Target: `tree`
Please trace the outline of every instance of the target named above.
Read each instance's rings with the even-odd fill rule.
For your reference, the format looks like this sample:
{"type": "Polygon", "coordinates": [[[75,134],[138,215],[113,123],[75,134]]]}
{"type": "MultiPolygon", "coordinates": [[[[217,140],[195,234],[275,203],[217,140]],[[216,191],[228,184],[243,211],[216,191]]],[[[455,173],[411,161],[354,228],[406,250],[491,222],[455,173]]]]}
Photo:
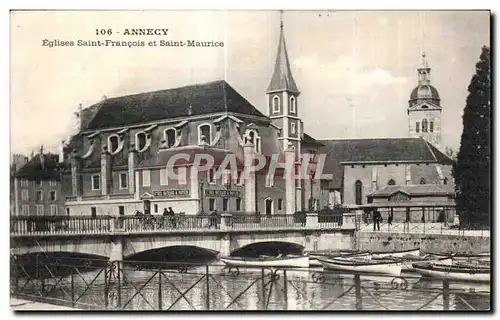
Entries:
{"type": "Polygon", "coordinates": [[[457,153],[456,152],[452,147],[447,146],[446,148],[445,146],[445,154],[449,157],[454,160],[456,160],[457,153]]]}
{"type": "Polygon", "coordinates": [[[482,228],[490,226],[491,194],[490,186],[491,172],[491,137],[490,133],[491,127],[491,80],[490,47],[483,46],[479,61],[476,65],[476,73],[473,77],[468,88],[469,93],[463,115],[463,129],[460,148],[453,170],[455,180],[457,211],[460,217],[461,227],[482,228]]]}

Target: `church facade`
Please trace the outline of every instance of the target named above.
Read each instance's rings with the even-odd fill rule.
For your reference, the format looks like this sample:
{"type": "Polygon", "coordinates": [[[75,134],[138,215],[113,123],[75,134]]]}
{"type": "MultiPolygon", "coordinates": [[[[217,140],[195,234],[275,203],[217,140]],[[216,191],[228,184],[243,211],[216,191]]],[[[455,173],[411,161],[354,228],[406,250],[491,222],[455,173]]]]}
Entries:
{"type": "Polygon", "coordinates": [[[328,191],[323,184],[306,177],[296,180],[301,171],[301,154],[318,154],[321,144],[304,132],[300,114],[299,91],[291,72],[282,23],[274,71],[267,92],[267,115],[263,114],[236,91],[230,84],[223,80],[158,91],[106,99],[80,111],[81,129],[64,148],[64,168],[61,181],[63,190],[69,191],[65,206],[67,215],[104,215],[108,214],[131,215],[137,210],[152,214],[161,214],[167,208],[190,215],[214,211],[247,214],[290,214],[312,206],[319,207],[322,199],[327,198],[328,191]],[[265,165],[255,172],[244,171],[254,164],[255,155],[262,155],[266,160],[265,165]],[[199,158],[208,157],[214,160],[209,167],[200,166],[199,158]],[[229,156],[234,157],[235,162],[229,168],[225,160],[229,156]],[[277,168],[273,171],[269,168],[273,162],[277,168]],[[289,165],[293,170],[284,170],[289,165]]]}

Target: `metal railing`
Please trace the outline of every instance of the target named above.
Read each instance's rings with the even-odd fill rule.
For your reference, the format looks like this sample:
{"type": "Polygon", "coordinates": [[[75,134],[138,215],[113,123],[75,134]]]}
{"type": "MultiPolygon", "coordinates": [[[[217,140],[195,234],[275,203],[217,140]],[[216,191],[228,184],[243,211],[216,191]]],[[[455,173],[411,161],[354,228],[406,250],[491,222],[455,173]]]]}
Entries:
{"type": "Polygon", "coordinates": [[[198,264],[137,261],[114,261],[51,257],[40,254],[28,263],[15,256],[11,256],[11,293],[14,297],[82,309],[101,310],[356,310],[488,310],[490,306],[490,293],[489,284],[454,283],[447,280],[429,280],[414,276],[400,276],[342,273],[327,271],[312,272],[307,269],[274,269],[264,268],[240,269],[235,267],[225,268],[215,264],[198,264]]]}
{"type": "Polygon", "coordinates": [[[490,230],[471,230],[461,229],[456,226],[453,226],[445,222],[408,222],[390,223],[384,222],[380,223],[380,231],[377,226],[374,228],[373,222],[369,223],[361,223],[359,230],[365,232],[374,231],[398,233],[411,234],[437,234],[450,235],[467,236],[490,237],[490,230]]]}
{"type": "Polygon", "coordinates": [[[21,216],[11,217],[11,236],[26,236],[72,234],[97,234],[119,232],[137,233],[156,232],[199,231],[212,230],[239,231],[243,230],[304,229],[310,228],[317,229],[340,229],[343,224],[343,216],[314,215],[308,216],[300,214],[292,215],[234,215],[224,214],[215,216],[211,215],[189,215],[177,214],[173,216],[148,215],[132,216],[56,216],[52,217],[34,216],[21,216]]]}
{"type": "Polygon", "coordinates": [[[19,216],[10,218],[11,235],[37,235],[60,234],[71,234],[94,233],[94,232],[103,233],[111,231],[111,222],[112,218],[108,216],[73,216],[75,217],[61,216],[46,217],[40,216],[19,216]]]}

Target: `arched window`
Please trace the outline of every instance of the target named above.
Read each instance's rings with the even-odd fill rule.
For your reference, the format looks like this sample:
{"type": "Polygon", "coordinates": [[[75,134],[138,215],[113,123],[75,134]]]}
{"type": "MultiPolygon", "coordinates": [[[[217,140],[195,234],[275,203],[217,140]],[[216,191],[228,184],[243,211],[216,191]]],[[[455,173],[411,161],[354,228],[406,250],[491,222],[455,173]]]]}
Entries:
{"type": "Polygon", "coordinates": [[[172,128],[169,128],[164,131],[164,136],[167,148],[170,148],[174,146],[177,138],[177,133],[176,129],[172,128]]]}
{"type": "Polygon", "coordinates": [[[422,132],[428,132],[428,121],[427,119],[423,119],[422,122],[422,132]]]}
{"type": "Polygon", "coordinates": [[[289,106],[290,113],[296,113],[296,101],[295,97],[291,96],[293,97],[290,97],[290,108],[289,106]]]}
{"type": "Polygon", "coordinates": [[[112,135],[108,137],[108,149],[111,154],[113,154],[117,152],[119,147],[119,136],[117,135],[112,135]]]}
{"type": "Polygon", "coordinates": [[[261,151],[261,138],[258,133],[255,129],[247,129],[244,135],[244,142],[246,143],[250,143],[254,144],[254,148],[257,153],[260,153],[261,151]]]}
{"type": "Polygon", "coordinates": [[[273,113],[279,113],[280,111],[280,103],[279,98],[278,96],[274,96],[273,99],[272,103],[273,113]]]}
{"type": "Polygon", "coordinates": [[[388,183],[388,185],[395,185],[396,184],[394,180],[392,179],[390,179],[388,183]]]}
{"type": "Polygon", "coordinates": [[[212,134],[211,125],[209,124],[203,124],[198,127],[198,140],[199,144],[202,144],[203,141],[209,144],[213,143],[212,142],[212,134]]]}
{"type": "Polygon", "coordinates": [[[355,183],[355,202],[357,205],[361,205],[362,203],[362,182],[359,180],[358,179],[355,183]]]}
{"type": "Polygon", "coordinates": [[[136,141],[137,151],[142,152],[146,148],[147,144],[147,137],[145,132],[138,132],[136,135],[136,141]]]}
{"type": "Polygon", "coordinates": [[[443,181],[443,184],[446,185],[448,184],[448,179],[446,176],[443,181]]]}
{"type": "Polygon", "coordinates": [[[421,178],[420,180],[420,184],[426,184],[426,179],[425,178],[421,178]]]}

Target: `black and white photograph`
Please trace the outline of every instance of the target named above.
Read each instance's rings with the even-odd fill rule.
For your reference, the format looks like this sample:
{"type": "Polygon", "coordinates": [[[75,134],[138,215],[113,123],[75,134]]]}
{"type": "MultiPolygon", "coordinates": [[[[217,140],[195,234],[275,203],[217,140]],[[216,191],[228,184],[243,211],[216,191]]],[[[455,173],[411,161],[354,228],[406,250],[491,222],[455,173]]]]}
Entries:
{"type": "Polygon", "coordinates": [[[491,249],[492,209],[491,12],[487,10],[274,10],[9,10],[10,189],[10,309],[17,313],[28,311],[290,311],[386,311],[483,312],[492,310],[491,249]]]}

